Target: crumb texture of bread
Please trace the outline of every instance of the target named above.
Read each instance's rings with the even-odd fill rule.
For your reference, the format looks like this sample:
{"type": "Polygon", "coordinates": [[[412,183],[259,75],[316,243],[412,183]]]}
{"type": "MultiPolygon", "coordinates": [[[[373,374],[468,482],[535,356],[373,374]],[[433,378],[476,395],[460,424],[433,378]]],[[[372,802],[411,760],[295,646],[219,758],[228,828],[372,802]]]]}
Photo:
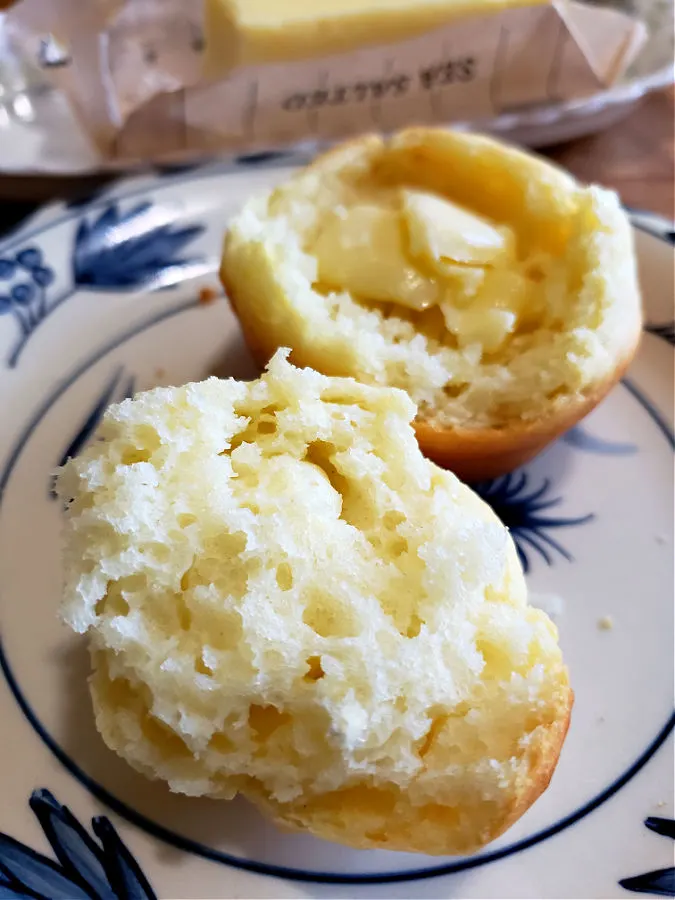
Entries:
{"type": "Polygon", "coordinates": [[[418,421],[439,429],[481,430],[528,426],[548,417],[569,423],[571,408],[588,411],[583,400],[610,388],[616,370],[632,356],[640,331],[641,311],[630,223],[614,192],[580,185],[554,166],[534,156],[482,136],[421,127],[402,132],[385,141],[372,135],[345,144],[321,157],[268,194],[251,200],[231,224],[225,242],[221,276],[250,346],[264,363],[279,345],[292,348],[292,361],[327,373],[405,389],[418,407],[418,421]]]}
{"type": "Polygon", "coordinates": [[[107,744],[139,771],[187,795],[229,798],[241,792],[285,826],[351,845],[445,854],[472,852],[502,832],[547,787],[569,722],[572,697],[554,626],[543,612],[528,606],[524,579],[510,535],[488,507],[453,475],[438,468],[421,454],[411,424],[416,409],[406,393],[295,368],[279,350],[258,382],[211,379],[182,387],[153,389],[108,409],[96,440],[60,471],[56,490],[67,506],[64,555],[66,578],[63,618],[76,632],[88,634],[93,665],[91,689],[98,728],[107,744]]]}

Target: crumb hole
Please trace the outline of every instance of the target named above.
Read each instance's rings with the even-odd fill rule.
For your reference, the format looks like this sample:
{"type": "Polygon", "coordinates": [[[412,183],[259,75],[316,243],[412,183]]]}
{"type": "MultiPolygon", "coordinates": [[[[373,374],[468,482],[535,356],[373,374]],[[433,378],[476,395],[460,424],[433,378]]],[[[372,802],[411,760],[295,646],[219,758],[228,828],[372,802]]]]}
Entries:
{"type": "Polygon", "coordinates": [[[483,657],[484,662],[483,679],[506,680],[511,677],[514,668],[513,661],[508,652],[503,648],[494,643],[485,639],[479,638],[476,642],[476,649],[483,657]]]}
{"type": "Polygon", "coordinates": [[[335,445],[321,440],[309,443],[303,460],[318,467],[326,476],[331,486],[342,499],[340,518],[352,526],[361,530],[368,530],[374,523],[372,510],[345,476],[341,474],[330,458],[336,451],[335,445]]]}
{"type": "Polygon", "coordinates": [[[321,637],[338,637],[342,638],[358,636],[360,628],[352,610],[343,602],[325,593],[315,590],[311,594],[303,613],[303,622],[321,637]]]}
{"type": "MultiPolygon", "coordinates": [[[[331,386],[321,391],[320,398],[323,402],[348,407],[354,407],[362,410],[366,412],[373,412],[366,400],[357,396],[346,395],[342,389],[331,386]]],[[[333,451],[335,451],[331,444],[326,445],[333,451]]],[[[317,441],[318,445],[326,442],[317,441]]]]}
{"type": "Polygon", "coordinates": [[[385,528],[392,530],[396,529],[398,525],[405,521],[405,515],[399,511],[391,510],[384,514],[382,521],[385,528]]]}
{"type": "Polygon", "coordinates": [[[169,561],[171,557],[171,552],[167,545],[157,542],[147,544],[142,548],[147,555],[152,557],[154,561],[161,564],[169,561]]]}
{"type": "Polygon", "coordinates": [[[209,676],[213,676],[213,671],[203,660],[201,656],[200,656],[195,659],[195,671],[201,674],[209,676]]]}
{"type": "MultiPolygon", "coordinates": [[[[276,414],[281,411],[281,408],[274,405],[268,405],[260,410],[256,415],[256,421],[252,421],[252,416],[249,414],[245,414],[248,421],[244,429],[232,437],[230,441],[230,448],[222,451],[220,455],[227,455],[239,447],[242,443],[255,443],[258,435],[275,434],[277,430],[276,414]]],[[[240,410],[235,410],[236,414],[241,414],[240,410]]]]}
{"type": "Polygon", "coordinates": [[[409,638],[413,638],[418,636],[421,630],[422,625],[425,624],[423,619],[419,617],[416,613],[412,613],[408,626],[404,635],[409,638]]]}
{"type": "Polygon", "coordinates": [[[271,735],[281,726],[290,720],[290,714],[281,711],[276,707],[272,705],[264,705],[252,704],[249,709],[248,723],[255,739],[261,742],[268,740],[271,735]]]}
{"type": "Polygon", "coordinates": [[[395,557],[400,556],[409,551],[409,546],[407,540],[403,538],[399,538],[393,542],[390,546],[390,553],[395,557]]]}
{"type": "Polygon", "coordinates": [[[132,465],[139,462],[147,462],[151,456],[151,451],[132,447],[124,449],[121,455],[121,461],[122,465],[132,465]]]}
{"type": "Polygon", "coordinates": [[[251,424],[250,419],[243,430],[233,436],[230,440],[229,448],[225,448],[219,455],[228,455],[244,443],[254,443],[256,438],[257,430],[255,426],[251,424]]]}
{"type": "Polygon", "coordinates": [[[160,447],[161,443],[160,439],[155,429],[150,426],[143,425],[135,427],[133,437],[135,446],[129,446],[125,448],[121,455],[121,461],[123,465],[131,465],[135,463],[149,461],[153,453],[160,447]]]}
{"type": "Polygon", "coordinates": [[[535,264],[530,264],[532,265],[528,266],[525,272],[526,276],[532,281],[536,283],[540,283],[545,279],[545,274],[541,267],[535,264]]]}
{"type": "Polygon", "coordinates": [[[182,630],[187,631],[190,629],[192,622],[192,615],[186,603],[185,597],[181,594],[176,597],[176,608],[179,624],[182,630]]]}
{"type": "Polygon", "coordinates": [[[329,457],[335,453],[335,448],[332,444],[322,441],[314,441],[308,445],[305,455],[305,461],[314,465],[323,471],[331,485],[337,493],[342,494],[347,486],[346,479],[339,472],[329,457]]]}
{"type": "Polygon", "coordinates": [[[209,740],[208,749],[218,753],[227,754],[231,753],[235,749],[235,745],[233,743],[226,735],[221,732],[215,732],[209,740]]]}
{"type": "Polygon", "coordinates": [[[196,616],[196,626],[202,629],[208,629],[208,643],[214,650],[225,651],[230,651],[242,646],[243,629],[240,614],[233,612],[220,615],[218,619],[218,625],[214,628],[212,616],[196,616]]]}
{"type": "Polygon", "coordinates": [[[424,759],[432,748],[444,726],[449,718],[447,714],[437,714],[432,717],[431,724],[426,734],[419,742],[417,752],[420,759],[424,759]]]}
{"type": "Polygon", "coordinates": [[[312,283],[311,287],[312,291],[319,295],[323,297],[328,298],[335,294],[335,288],[323,282],[317,281],[312,283]]]}
{"type": "Polygon", "coordinates": [[[324,677],[325,673],[322,668],[321,661],[321,656],[317,655],[308,657],[306,661],[308,666],[308,671],[304,676],[304,680],[314,682],[319,680],[324,677]]]}
{"type": "Polygon", "coordinates": [[[95,611],[97,615],[126,616],[129,612],[130,608],[124,594],[145,590],[147,583],[146,575],[140,574],[125,576],[116,581],[109,584],[105,596],[96,604],[95,611]]]}
{"type": "Polygon", "coordinates": [[[178,514],[177,519],[178,524],[181,528],[185,528],[194,523],[197,522],[197,517],[191,514],[178,514]]]}
{"type": "Polygon", "coordinates": [[[281,563],[276,570],[276,578],[279,588],[284,591],[287,591],[291,589],[293,585],[293,574],[291,566],[287,563],[281,563]]]}
{"type": "Polygon", "coordinates": [[[453,384],[451,383],[446,385],[442,388],[445,395],[451,398],[457,398],[464,394],[469,387],[469,383],[463,383],[453,384]]]}
{"type": "Polygon", "coordinates": [[[106,701],[114,708],[124,707],[128,708],[133,706],[136,699],[136,693],[129,680],[125,678],[118,678],[110,681],[107,686],[106,693],[106,701]]]}
{"type": "Polygon", "coordinates": [[[148,741],[158,749],[163,759],[174,757],[192,758],[192,754],[189,748],[179,735],[175,733],[172,729],[152,715],[148,713],[141,721],[141,730],[148,741]]]}
{"type": "Polygon", "coordinates": [[[265,417],[265,416],[274,418],[278,413],[283,411],[285,407],[280,407],[274,404],[270,404],[262,408],[259,415],[261,417],[265,417]]]}
{"type": "Polygon", "coordinates": [[[551,400],[555,400],[568,394],[569,392],[565,386],[561,386],[547,393],[547,399],[551,400]]]}
{"type": "Polygon", "coordinates": [[[388,837],[384,831],[372,831],[365,833],[365,837],[369,840],[375,843],[380,844],[386,844],[388,841],[388,837]]]}
{"type": "Polygon", "coordinates": [[[119,583],[114,583],[108,589],[104,597],[99,600],[95,607],[95,613],[99,616],[103,615],[114,616],[126,616],[130,610],[129,604],[122,595],[119,583]]]}

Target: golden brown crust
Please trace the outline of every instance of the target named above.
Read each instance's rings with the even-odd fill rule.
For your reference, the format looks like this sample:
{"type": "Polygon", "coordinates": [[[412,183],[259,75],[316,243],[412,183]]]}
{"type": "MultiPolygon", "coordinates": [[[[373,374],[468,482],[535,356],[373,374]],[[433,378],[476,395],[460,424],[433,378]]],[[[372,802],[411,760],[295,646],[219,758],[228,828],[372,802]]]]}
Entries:
{"type": "MultiPolygon", "coordinates": [[[[233,312],[237,318],[244,337],[245,342],[250,353],[261,372],[278,347],[270,331],[263,328],[256,328],[246,314],[243,304],[240,300],[234,285],[228,279],[225,271],[221,268],[220,277],[228,300],[233,312]]],[[[291,352],[291,361],[298,365],[297,360],[293,360],[291,352]]]]}
{"type": "Polygon", "coordinates": [[[570,398],[563,407],[542,418],[529,422],[515,422],[504,428],[459,428],[436,426],[433,422],[417,418],[414,423],[419,444],[426,456],[442,467],[450,470],[465,482],[472,483],[497,477],[512,471],[532,459],[582,419],[599,404],[622,377],[636,352],[640,336],[638,332],[632,347],[609,377],[578,398],[570,398]]]}
{"type": "Polygon", "coordinates": [[[490,836],[490,841],[503,833],[520,818],[548,787],[556,768],[567,733],[569,729],[574,701],[574,692],[568,687],[566,703],[561,706],[559,717],[542,736],[540,740],[530,748],[528,755],[528,767],[522,791],[517,795],[508,814],[504,819],[499,830],[490,836]]]}
{"type": "Polygon", "coordinates": [[[476,852],[502,834],[521,817],[547,788],[555,770],[570,723],[574,697],[573,691],[568,687],[561,699],[557,718],[547,727],[541,726],[523,755],[516,790],[503,807],[501,815],[490,820],[489,827],[471,831],[474,822],[470,808],[463,809],[460,821],[457,808],[435,804],[413,808],[402,794],[360,786],[311,799],[304,796],[299,803],[280,804],[272,801],[252,785],[244,792],[284,830],[309,832],[318,837],[363,849],[382,849],[424,853],[430,855],[464,855],[476,852]],[[421,823],[425,818],[429,821],[426,830],[421,823]],[[347,829],[341,825],[348,822],[351,827],[347,829]]]}

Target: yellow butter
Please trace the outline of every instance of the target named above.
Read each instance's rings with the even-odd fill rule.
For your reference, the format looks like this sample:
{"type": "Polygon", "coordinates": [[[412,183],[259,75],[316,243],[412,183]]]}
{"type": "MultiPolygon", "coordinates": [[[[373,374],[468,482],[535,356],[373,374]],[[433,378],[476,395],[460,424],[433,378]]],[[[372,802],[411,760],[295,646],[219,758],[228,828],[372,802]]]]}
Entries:
{"type": "Polygon", "coordinates": [[[512,332],[527,319],[528,308],[532,306],[532,284],[518,270],[503,268],[485,270],[484,279],[476,293],[468,302],[466,295],[457,295],[449,288],[441,307],[448,330],[454,334],[460,347],[479,343],[485,352],[495,352],[512,332]]]}
{"type": "Polygon", "coordinates": [[[292,0],[205,0],[205,15],[206,71],[211,76],[223,74],[239,65],[271,63],[315,58],[408,39],[440,27],[462,16],[492,12],[514,7],[541,5],[549,0],[292,0]]]}
{"type": "Polygon", "coordinates": [[[507,310],[493,309],[483,307],[462,309],[446,304],[442,304],[442,310],[447,328],[457,338],[458,346],[462,348],[474,344],[480,345],[483,351],[490,353],[496,351],[503,343],[508,334],[512,332],[516,323],[516,313],[507,310]]]}
{"type": "Polygon", "coordinates": [[[434,194],[411,190],[402,190],[402,207],[408,231],[410,254],[422,259],[443,277],[448,275],[448,267],[454,268],[458,265],[479,266],[494,264],[509,251],[506,230],[499,230],[484,219],[434,194]]]}
{"type": "Polygon", "coordinates": [[[424,309],[437,302],[440,288],[431,280],[426,278],[414,268],[406,254],[400,216],[396,210],[370,205],[359,205],[346,210],[329,215],[311,251],[317,260],[319,281],[325,284],[371,300],[392,301],[417,310],[424,309]]]}

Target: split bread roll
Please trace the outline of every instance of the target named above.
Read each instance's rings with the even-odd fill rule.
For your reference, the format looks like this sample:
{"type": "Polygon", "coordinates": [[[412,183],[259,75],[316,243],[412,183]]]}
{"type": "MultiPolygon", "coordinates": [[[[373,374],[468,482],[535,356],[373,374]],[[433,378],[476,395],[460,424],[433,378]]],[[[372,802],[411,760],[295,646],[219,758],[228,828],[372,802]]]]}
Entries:
{"type": "Polygon", "coordinates": [[[281,825],[357,847],[453,854],[474,851],[501,833],[527,809],[549,783],[568,726],[572,697],[554,626],[543,612],[527,605],[525,582],[511,537],[489,508],[467,486],[423,457],[410,424],[416,409],[405,393],[293,368],[279,352],[261,379],[251,383],[217,380],[149,391],[108,409],[97,440],[67,464],[58,477],[58,495],[68,504],[65,539],[65,619],[75,631],[89,635],[93,667],[91,686],[97,725],[106,743],[139,771],[187,795],[227,798],[243,793],[281,825]]]}
{"type": "Polygon", "coordinates": [[[415,425],[421,447],[428,456],[468,481],[501,475],[523,463],[590,411],[618,380],[634,354],[640,333],[641,313],[631,226],[614,193],[597,187],[584,187],[555,167],[531,155],[477,135],[421,128],[401,132],[387,142],[372,135],[343,145],[321,157],[267,195],[252,199],[232,222],[225,241],[221,277],[251,350],[262,365],[280,345],[292,348],[292,362],[332,375],[352,376],[366,383],[395,386],[406,390],[418,407],[415,425]]]}

